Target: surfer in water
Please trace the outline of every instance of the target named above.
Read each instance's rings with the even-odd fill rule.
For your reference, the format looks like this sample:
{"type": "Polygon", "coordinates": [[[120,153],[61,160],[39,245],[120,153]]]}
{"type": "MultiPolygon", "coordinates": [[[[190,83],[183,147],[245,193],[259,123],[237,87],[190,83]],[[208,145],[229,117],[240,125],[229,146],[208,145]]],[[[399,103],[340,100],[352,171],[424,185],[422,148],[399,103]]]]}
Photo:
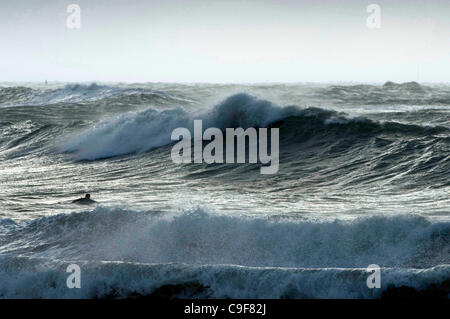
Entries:
{"type": "Polygon", "coordinates": [[[80,198],[72,201],[72,203],[81,204],[92,204],[97,202],[95,201],[90,198],[90,194],[86,194],[84,198],[80,198]]]}

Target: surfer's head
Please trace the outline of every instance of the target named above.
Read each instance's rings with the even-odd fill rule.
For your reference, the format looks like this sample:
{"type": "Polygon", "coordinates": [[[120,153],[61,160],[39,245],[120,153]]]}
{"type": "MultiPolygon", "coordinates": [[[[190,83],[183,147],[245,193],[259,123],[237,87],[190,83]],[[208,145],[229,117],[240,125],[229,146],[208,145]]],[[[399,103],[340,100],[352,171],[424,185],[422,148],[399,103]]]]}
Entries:
{"type": "Polygon", "coordinates": [[[90,198],[90,194],[86,194],[85,196],[86,197],[84,198],[89,200],[90,198]]]}

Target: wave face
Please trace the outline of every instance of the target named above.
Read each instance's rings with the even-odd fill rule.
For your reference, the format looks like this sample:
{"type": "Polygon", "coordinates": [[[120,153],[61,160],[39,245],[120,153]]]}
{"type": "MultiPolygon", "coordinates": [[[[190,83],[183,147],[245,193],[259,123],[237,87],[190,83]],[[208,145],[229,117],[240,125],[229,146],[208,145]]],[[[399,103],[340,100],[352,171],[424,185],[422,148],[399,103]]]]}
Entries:
{"type": "MultiPolygon", "coordinates": [[[[0,277],[5,285],[0,291],[3,296],[28,294],[22,290],[27,281],[42,277],[56,281],[65,274],[49,268],[48,262],[58,269],[70,262],[81,261],[82,267],[87,270],[88,286],[83,293],[93,294],[98,282],[106,281],[106,291],[97,291],[97,297],[104,297],[114,289],[126,295],[134,291],[149,293],[159,286],[194,281],[213,290],[208,293],[215,297],[296,297],[370,297],[370,289],[364,289],[367,274],[363,269],[376,261],[383,261],[381,267],[397,269],[386,271],[391,284],[413,282],[416,288],[444,280],[450,273],[450,222],[432,223],[419,216],[407,216],[362,218],[351,222],[338,221],[317,223],[309,221],[255,219],[212,214],[200,209],[168,216],[147,212],[99,207],[91,211],[41,218],[26,224],[13,227],[1,237],[1,256],[22,256],[21,259],[0,258],[0,277]],[[29,273],[18,287],[8,289],[8,282],[12,280],[9,273],[29,273]],[[428,269],[423,282],[411,280],[420,273],[412,268],[428,269]],[[318,287],[306,290],[310,280],[322,281],[318,287]],[[127,286],[130,275],[137,285],[127,286]],[[247,285],[237,285],[242,280],[255,283],[247,285]]],[[[52,296],[65,288],[52,286],[40,289],[37,296],[52,296]]]]}
{"type": "Polygon", "coordinates": [[[393,122],[379,123],[361,117],[349,118],[338,112],[315,108],[301,109],[295,106],[280,107],[267,100],[261,100],[247,94],[241,93],[229,97],[210,110],[198,112],[188,112],[181,108],[160,111],[150,108],[140,111],[123,114],[115,118],[108,119],[100,122],[88,129],[68,139],[61,148],[62,152],[75,153],[76,158],[80,160],[92,160],[147,151],[151,149],[171,143],[170,135],[175,128],[182,127],[188,128],[193,135],[193,122],[197,119],[203,121],[204,129],[211,127],[216,127],[221,129],[230,128],[266,127],[272,125],[284,127],[285,120],[290,120],[290,126],[282,134],[289,135],[293,133],[300,132],[296,137],[303,138],[309,134],[324,131],[338,130],[344,134],[368,134],[377,135],[381,133],[424,135],[429,134],[450,133],[449,129],[442,127],[423,127],[415,125],[405,125],[393,122]]]}
{"type": "MultiPolygon", "coordinates": [[[[209,127],[227,128],[276,127],[280,128],[280,163],[286,180],[298,180],[298,166],[315,172],[315,179],[330,183],[330,170],[326,168],[328,158],[332,158],[341,176],[354,176],[346,181],[336,180],[347,187],[359,187],[358,181],[390,183],[393,177],[402,178],[402,174],[420,176],[422,180],[413,182],[423,188],[432,181],[437,188],[449,185],[445,172],[450,169],[449,146],[448,140],[450,128],[439,125],[420,125],[386,121],[373,120],[360,116],[352,117],[345,113],[313,107],[302,108],[295,106],[279,106],[269,101],[257,98],[248,94],[240,93],[229,97],[211,109],[196,111],[188,111],[182,108],[159,110],[152,108],[127,113],[101,121],[81,132],[67,138],[61,142],[59,148],[62,153],[69,153],[71,158],[78,160],[96,160],[123,155],[140,154],[172,143],[170,137],[173,130],[179,127],[189,128],[193,137],[193,124],[196,119],[202,119],[204,130],[209,127]],[[363,151],[367,159],[362,160],[354,156],[363,151]],[[430,157],[423,158],[424,150],[430,157]],[[369,164],[373,170],[366,171],[369,164]]],[[[248,165],[245,172],[219,169],[214,172],[205,169],[204,174],[211,176],[219,173],[232,179],[247,174],[253,174],[255,166],[248,165]]],[[[164,149],[165,154],[169,158],[168,150],[164,149]]]]}
{"type": "Polygon", "coordinates": [[[42,218],[12,230],[2,238],[2,254],[17,254],[35,257],[52,257],[62,259],[114,260],[153,263],[185,262],[191,264],[233,264],[249,266],[272,267],[326,268],[335,267],[366,267],[375,260],[382,260],[385,267],[399,267],[426,268],[438,264],[450,263],[450,226],[449,222],[431,223],[421,216],[408,216],[360,218],[352,222],[335,221],[318,223],[307,221],[271,221],[266,219],[242,218],[210,214],[201,209],[169,216],[156,216],[152,213],[99,207],[91,211],[42,218]]]}
{"type": "Polygon", "coordinates": [[[141,111],[123,114],[115,118],[102,121],[85,131],[69,139],[61,148],[63,152],[75,153],[76,159],[91,160],[145,151],[171,143],[171,134],[174,129],[180,127],[188,128],[193,135],[193,124],[196,119],[202,120],[205,127],[217,127],[223,129],[230,127],[265,127],[270,123],[288,116],[302,113],[296,107],[281,108],[268,101],[260,100],[246,94],[238,94],[228,98],[211,110],[190,113],[181,108],[158,111],[152,108],[141,111]]]}
{"type": "Polygon", "coordinates": [[[383,85],[319,85],[299,84],[241,85],[148,83],[144,84],[23,84],[15,86],[0,84],[0,294],[0,298],[131,298],[146,297],[187,298],[381,298],[397,287],[405,286],[448,298],[450,275],[450,198],[450,121],[449,86],[388,82],[383,85]],[[260,164],[174,163],[171,159],[171,132],[178,127],[192,128],[195,119],[203,119],[203,128],[252,127],[280,128],[279,171],[271,175],[260,174],[260,164]],[[82,289],[66,289],[67,265],[77,263],[82,268],[82,289]],[[368,289],[366,267],[372,264],[381,265],[381,289],[368,289]],[[90,206],[79,205],[71,201],[89,192],[97,203],[90,206]]]}
{"type": "Polygon", "coordinates": [[[416,82],[398,83],[389,81],[382,85],[369,85],[365,84],[351,85],[307,85],[303,84],[245,85],[222,85],[206,84],[202,85],[156,84],[108,84],[86,83],[53,84],[45,85],[34,84],[27,86],[20,85],[16,86],[0,84],[0,107],[15,106],[34,106],[66,103],[93,104],[106,103],[110,105],[134,105],[163,104],[167,106],[174,103],[184,105],[197,103],[205,97],[212,95],[224,96],[243,91],[263,95],[268,92],[279,101],[285,102],[306,103],[312,105],[319,105],[325,102],[329,105],[335,104],[346,105],[419,105],[448,106],[450,102],[450,89],[448,85],[437,85],[429,86],[420,84],[416,82]]]}

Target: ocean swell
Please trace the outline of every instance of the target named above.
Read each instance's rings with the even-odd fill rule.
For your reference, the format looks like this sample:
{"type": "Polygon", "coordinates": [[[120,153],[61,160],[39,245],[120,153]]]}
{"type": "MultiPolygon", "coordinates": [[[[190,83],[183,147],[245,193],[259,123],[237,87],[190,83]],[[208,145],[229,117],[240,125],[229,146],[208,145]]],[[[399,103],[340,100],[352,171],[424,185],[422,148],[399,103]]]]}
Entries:
{"type": "Polygon", "coordinates": [[[161,214],[152,211],[142,212],[117,208],[98,207],[91,211],[43,217],[27,223],[16,223],[10,220],[2,220],[3,232],[0,238],[0,298],[136,298],[145,296],[159,298],[380,298],[387,289],[405,286],[418,290],[431,289],[440,296],[447,296],[450,276],[450,224],[446,222],[431,222],[423,217],[411,215],[367,217],[349,221],[318,222],[290,219],[275,221],[265,218],[251,218],[213,214],[200,209],[171,214],[161,214]],[[67,289],[67,266],[73,263],[80,265],[82,289],[67,289]],[[368,275],[366,268],[371,264],[380,264],[382,289],[368,289],[366,283],[368,275]]]}
{"type": "Polygon", "coordinates": [[[179,102],[190,102],[180,96],[153,89],[128,86],[108,85],[93,83],[88,84],[78,83],[70,83],[63,86],[34,88],[21,86],[4,87],[0,87],[0,106],[8,107],[13,106],[37,106],[68,103],[74,103],[83,104],[95,102],[97,103],[120,104],[128,105],[137,104],[148,104],[170,102],[174,103],[179,102]]]}
{"type": "MultiPolygon", "coordinates": [[[[424,127],[390,122],[382,123],[375,122],[361,117],[349,118],[345,114],[313,107],[304,109],[294,106],[281,107],[269,101],[259,99],[247,94],[241,93],[229,97],[211,109],[193,112],[189,112],[180,107],[160,111],[150,108],[141,111],[125,113],[117,117],[106,119],[79,133],[68,137],[62,142],[59,148],[62,153],[71,153],[76,160],[92,160],[142,152],[171,143],[170,134],[175,128],[182,127],[186,128],[193,132],[193,121],[197,119],[203,121],[203,128],[216,127],[221,129],[241,127],[245,129],[249,127],[281,126],[283,120],[292,119],[298,123],[289,129],[293,131],[302,131],[311,134],[322,130],[337,129],[343,133],[362,134],[398,133],[405,134],[432,134],[447,133],[448,129],[441,127],[424,127]]],[[[281,134],[291,134],[285,130],[281,134]]]]}

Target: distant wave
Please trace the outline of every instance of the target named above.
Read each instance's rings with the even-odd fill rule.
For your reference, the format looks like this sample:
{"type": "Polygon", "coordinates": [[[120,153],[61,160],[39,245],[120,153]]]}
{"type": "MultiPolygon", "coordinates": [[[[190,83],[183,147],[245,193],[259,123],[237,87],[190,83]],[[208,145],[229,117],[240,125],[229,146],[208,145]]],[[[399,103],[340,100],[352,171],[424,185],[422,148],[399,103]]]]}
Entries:
{"type": "Polygon", "coordinates": [[[31,105],[35,106],[42,105],[66,103],[86,103],[100,101],[104,103],[135,104],[170,102],[189,102],[180,96],[173,95],[166,92],[143,88],[126,87],[126,86],[101,85],[96,83],[87,84],[71,83],[61,87],[44,89],[46,88],[14,87],[0,87],[0,106],[31,105]]]}
{"type": "MultiPolygon", "coordinates": [[[[448,129],[443,127],[425,127],[414,125],[407,125],[393,122],[379,123],[363,118],[349,118],[344,114],[333,111],[316,108],[301,109],[295,106],[281,107],[269,101],[258,99],[250,95],[241,93],[229,97],[208,111],[189,112],[181,108],[176,108],[160,111],[150,108],[142,111],[125,113],[117,117],[104,120],[85,130],[66,139],[60,147],[61,152],[72,153],[77,160],[92,160],[128,154],[144,152],[171,143],[171,132],[178,127],[185,127],[193,131],[193,120],[198,119],[203,120],[203,127],[217,127],[223,129],[230,127],[266,127],[270,125],[275,126],[285,124],[288,120],[294,125],[288,129],[294,132],[303,132],[302,134],[313,134],[320,130],[326,130],[339,129],[342,133],[365,134],[378,134],[386,132],[409,134],[429,134],[448,133],[448,129]]],[[[285,130],[280,133],[286,135],[292,133],[285,130]]]]}
{"type": "Polygon", "coordinates": [[[25,87],[6,87],[4,88],[0,88],[0,105],[10,105],[24,103],[33,95],[35,91],[31,88],[25,87]]]}
{"type": "Polygon", "coordinates": [[[335,102],[342,103],[356,103],[368,105],[394,104],[417,105],[450,105],[450,90],[427,86],[414,82],[398,83],[387,81],[383,86],[362,84],[354,85],[332,85],[319,90],[315,94],[320,97],[327,99],[331,99],[335,102]]]}
{"type": "MultiPolygon", "coordinates": [[[[164,85],[155,83],[151,84],[108,84],[86,83],[52,84],[46,85],[33,83],[28,86],[0,86],[0,107],[17,106],[30,106],[78,103],[82,104],[99,103],[118,105],[161,105],[168,106],[173,103],[194,104],[203,97],[222,92],[234,93],[239,86],[233,85],[219,85],[211,84],[202,86],[190,85],[164,85]]],[[[293,95],[314,103],[326,101],[333,104],[356,105],[411,105],[446,106],[450,105],[450,89],[448,85],[439,85],[427,86],[416,82],[396,83],[389,81],[382,85],[357,84],[353,85],[303,86],[293,86],[289,89],[298,91],[293,95]]],[[[261,92],[265,92],[269,89],[284,100],[286,88],[283,84],[268,86],[240,86],[244,90],[248,88],[261,92]]]]}

